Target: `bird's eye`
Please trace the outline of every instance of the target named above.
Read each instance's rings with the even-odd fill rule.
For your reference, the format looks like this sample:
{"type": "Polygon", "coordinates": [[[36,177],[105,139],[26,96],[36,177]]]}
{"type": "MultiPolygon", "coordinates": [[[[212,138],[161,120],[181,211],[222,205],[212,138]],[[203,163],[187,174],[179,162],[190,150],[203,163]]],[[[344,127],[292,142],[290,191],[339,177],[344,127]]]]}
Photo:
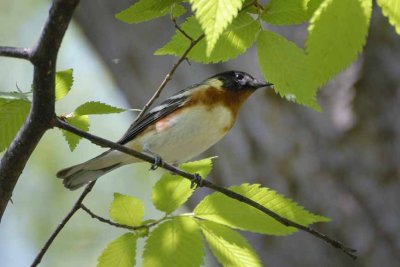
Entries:
{"type": "Polygon", "coordinates": [[[245,77],[241,74],[238,73],[234,76],[236,76],[236,79],[241,80],[245,77]]]}

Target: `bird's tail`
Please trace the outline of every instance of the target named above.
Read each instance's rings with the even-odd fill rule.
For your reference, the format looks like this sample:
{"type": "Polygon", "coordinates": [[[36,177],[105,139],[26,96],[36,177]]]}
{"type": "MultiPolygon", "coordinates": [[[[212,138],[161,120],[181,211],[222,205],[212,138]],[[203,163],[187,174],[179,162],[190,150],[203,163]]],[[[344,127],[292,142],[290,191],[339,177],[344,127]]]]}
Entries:
{"type": "Polygon", "coordinates": [[[121,166],[127,164],[121,161],[112,160],[107,156],[111,153],[108,151],[94,158],[83,163],[66,168],[61,170],[57,173],[57,177],[63,179],[63,183],[65,187],[71,190],[75,190],[88,183],[97,179],[103,175],[121,166]]]}

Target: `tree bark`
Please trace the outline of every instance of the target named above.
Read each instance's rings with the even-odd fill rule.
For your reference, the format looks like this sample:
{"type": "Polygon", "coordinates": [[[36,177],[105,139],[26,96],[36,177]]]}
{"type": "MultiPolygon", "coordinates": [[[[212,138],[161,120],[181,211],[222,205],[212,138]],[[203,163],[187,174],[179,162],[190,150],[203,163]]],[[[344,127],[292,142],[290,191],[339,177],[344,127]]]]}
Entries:
{"type": "Polygon", "coordinates": [[[1,159],[0,166],[0,221],[11,198],[15,186],[27,162],[43,135],[51,126],[51,122],[55,115],[54,109],[55,97],[55,81],[56,63],[58,51],[65,33],[79,0],[55,0],[50,8],[49,15],[45,24],[42,32],[35,47],[26,49],[22,49],[6,47],[0,47],[0,55],[26,59],[30,60],[34,66],[33,81],[33,90],[32,105],[27,119],[15,138],[1,159]]]}

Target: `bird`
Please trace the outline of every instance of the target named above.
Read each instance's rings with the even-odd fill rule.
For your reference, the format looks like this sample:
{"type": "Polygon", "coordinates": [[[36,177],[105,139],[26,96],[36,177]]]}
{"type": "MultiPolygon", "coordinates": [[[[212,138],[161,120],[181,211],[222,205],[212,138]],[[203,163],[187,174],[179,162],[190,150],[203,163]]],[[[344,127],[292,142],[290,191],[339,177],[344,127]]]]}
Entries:
{"type": "MultiPolygon", "coordinates": [[[[177,166],[197,156],[222,139],[233,126],[242,105],[256,89],[273,86],[268,82],[261,82],[246,72],[230,70],[217,74],[176,93],[146,113],[139,119],[133,122],[121,139],[117,143],[138,151],[152,155],[161,160],[177,166]]],[[[140,162],[141,160],[116,150],[111,149],[85,162],[61,170],[55,175],[63,180],[64,186],[71,190],[75,190],[113,170],[127,164],[140,162]]]]}

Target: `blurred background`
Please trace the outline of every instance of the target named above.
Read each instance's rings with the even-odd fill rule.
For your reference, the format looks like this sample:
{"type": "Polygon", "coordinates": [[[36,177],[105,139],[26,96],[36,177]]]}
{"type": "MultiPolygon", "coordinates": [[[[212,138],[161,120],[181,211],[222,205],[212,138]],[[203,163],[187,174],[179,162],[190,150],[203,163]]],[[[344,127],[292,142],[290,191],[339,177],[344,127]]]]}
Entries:
{"type": "MultiPolygon", "coordinates": [[[[246,234],[266,266],[399,266],[400,260],[400,137],[400,38],[375,6],[366,48],[359,59],[320,90],[318,100],[323,109],[320,113],[281,99],[273,91],[259,90],[244,106],[234,128],[222,141],[203,156],[219,155],[210,179],[219,185],[237,185],[245,182],[259,183],[295,200],[309,210],[331,218],[333,222],[314,226],[319,230],[358,250],[358,260],[354,261],[337,250],[308,234],[300,232],[286,237],[263,236],[255,234],[246,234]]],[[[114,14],[129,6],[133,1],[82,0],[79,6],[61,47],[57,69],[74,68],[74,86],[69,95],[56,104],[58,114],[68,113],[83,102],[95,100],[126,108],[141,108],[158,86],[177,59],[172,57],[155,57],[152,52],[166,43],[174,32],[174,27],[167,17],[136,25],[123,24],[114,18],[114,14]]],[[[29,266],[44,243],[74,203],[81,191],[69,192],[55,176],[57,170],[96,155],[104,150],[83,140],[71,154],[58,128],[46,133],[20,178],[0,226],[0,266],[29,266]]],[[[97,258],[108,243],[125,232],[93,220],[80,210],[65,227],[43,259],[42,266],[95,266],[97,258]]],[[[122,168],[101,179],[84,203],[98,214],[108,217],[108,209],[115,191],[144,199],[146,218],[156,218],[161,215],[151,206],[150,191],[160,172],[148,172],[149,164],[140,164],[122,168]]],[[[0,1],[0,45],[29,47],[35,43],[47,16],[50,2],[42,0],[0,1]]],[[[222,71],[233,69],[246,71],[261,79],[254,47],[244,55],[223,64],[203,65],[192,62],[181,66],[163,93],[162,99],[178,90],[222,71]]],[[[0,57],[0,91],[14,91],[17,85],[22,91],[29,91],[32,79],[32,66],[25,61],[0,57]]],[[[126,112],[118,115],[92,116],[91,133],[116,141],[124,132],[137,114],[126,112]]],[[[302,46],[306,33],[306,25],[295,27],[274,27],[273,29],[302,46]]],[[[209,191],[200,189],[183,210],[189,211],[209,191]]],[[[208,255],[204,266],[218,266],[214,259],[208,255]]],[[[137,259],[140,263],[141,247],[137,259]]]]}

